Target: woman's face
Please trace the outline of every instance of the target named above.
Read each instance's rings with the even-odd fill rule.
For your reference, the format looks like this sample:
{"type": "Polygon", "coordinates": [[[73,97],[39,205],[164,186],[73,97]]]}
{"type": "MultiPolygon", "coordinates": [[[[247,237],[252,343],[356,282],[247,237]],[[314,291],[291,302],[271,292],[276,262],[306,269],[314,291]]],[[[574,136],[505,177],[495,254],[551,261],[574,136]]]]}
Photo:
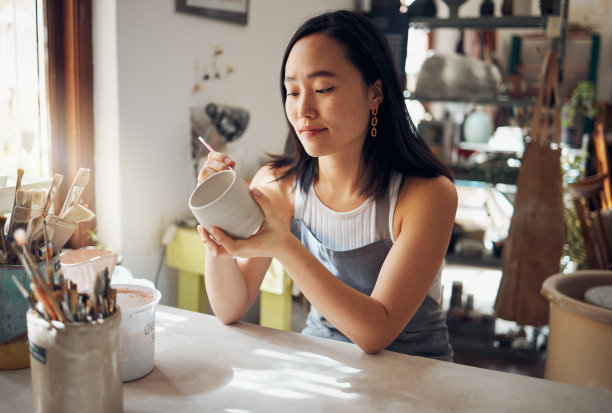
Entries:
{"type": "Polygon", "coordinates": [[[286,64],[284,82],[287,93],[285,108],[287,116],[306,152],[313,157],[318,157],[335,154],[344,150],[352,150],[360,153],[364,140],[369,129],[369,111],[374,106],[378,107],[382,100],[381,81],[379,80],[369,87],[364,81],[360,72],[345,56],[344,50],[341,44],[321,33],[317,33],[305,37],[296,42],[289,54],[286,64]]]}

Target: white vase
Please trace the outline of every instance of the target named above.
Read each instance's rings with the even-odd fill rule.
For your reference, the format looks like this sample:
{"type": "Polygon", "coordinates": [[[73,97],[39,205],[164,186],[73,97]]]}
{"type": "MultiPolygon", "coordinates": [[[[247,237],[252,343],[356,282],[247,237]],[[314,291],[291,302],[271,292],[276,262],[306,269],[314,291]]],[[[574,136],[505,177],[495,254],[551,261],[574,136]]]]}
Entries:
{"type": "Polygon", "coordinates": [[[477,109],[469,115],[464,122],[463,129],[464,137],[467,142],[482,143],[487,143],[492,135],[493,133],[493,124],[490,116],[482,109],[477,109]]]}

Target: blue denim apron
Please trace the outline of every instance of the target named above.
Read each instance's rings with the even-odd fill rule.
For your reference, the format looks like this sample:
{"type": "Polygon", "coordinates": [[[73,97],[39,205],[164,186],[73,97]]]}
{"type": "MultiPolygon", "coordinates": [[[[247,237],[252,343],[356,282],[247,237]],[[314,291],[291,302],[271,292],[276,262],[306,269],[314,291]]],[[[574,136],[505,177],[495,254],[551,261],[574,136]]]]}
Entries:
{"type": "MultiPolygon", "coordinates": [[[[300,217],[293,217],[291,224],[291,231],[316,258],[336,277],[351,287],[364,294],[371,295],[383,263],[393,244],[389,232],[388,222],[390,211],[389,193],[376,203],[376,228],[379,233],[377,241],[355,249],[340,251],[331,250],[319,242],[300,217]]],[[[431,297],[427,295],[416,313],[400,334],[385,350],[448,361],[452,361],[453,353],[449,340],[446,322],[439,303],[431,297]]],[[[302,334],[350,342],[350,340],[323,317],[312,305],[302,334]]],[[[296,211],[304,210],[297,204],[304,195],[299,193],[296,197],[296,211]]],[[[298,193],[301,188],[295,188],[298,193]]]]}

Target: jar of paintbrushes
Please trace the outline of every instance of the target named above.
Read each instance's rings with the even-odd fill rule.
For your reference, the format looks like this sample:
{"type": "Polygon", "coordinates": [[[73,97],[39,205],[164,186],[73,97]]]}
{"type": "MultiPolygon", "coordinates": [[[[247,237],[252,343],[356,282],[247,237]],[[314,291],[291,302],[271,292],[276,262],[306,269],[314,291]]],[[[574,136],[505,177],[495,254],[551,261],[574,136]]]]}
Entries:
{"type": "Polygon", "coordinates": [[[26,338],[26,315],[27,305],[13,281],[13,276],[28,289],[30,284],[26,276],[26,271],[15,252],[15,233],[24,234],[24,243],[19,248],[20,253],[26,250],[34,266],[50,280],[60,270],[59,253],[73,233],[79,223],[92,219],[96,215],[79,202],[89,180],[89,169],[81,168],[77,173],[58,212],[54,212],[53,206],[63,175],[56,174],[49,188],[37,189],[22,185],[24,169],[17,169],[14,199],[10,217],[0,216],[0,369],[23,368],[29,365],[26,338]]]}
{"type": "Polygon", "coordinates": [[[25,246],[25,232],[21,228],[14,233],[14,251],[24,268],[30,283],[31,293],[13,276],[13,281],[29,305],[27,316],[27,333],[30,355],[31,378],[35,412],[123,412],[123,397],[120,336],[121,316],[116,300],[116,290],[110,286],[110,275],[108,269],[97,273],[93,290],[89,293],[78,292],[76,284],[64,278],[61,272],[55,274],[40,270],[25,246]]]}

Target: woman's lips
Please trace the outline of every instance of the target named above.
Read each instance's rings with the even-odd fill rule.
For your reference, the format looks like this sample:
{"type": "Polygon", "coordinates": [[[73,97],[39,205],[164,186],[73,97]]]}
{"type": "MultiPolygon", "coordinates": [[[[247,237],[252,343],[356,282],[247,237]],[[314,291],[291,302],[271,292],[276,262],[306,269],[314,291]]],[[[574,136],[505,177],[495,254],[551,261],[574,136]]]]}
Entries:
{"type": "Polygon", "coordinates": [[[300,135],[304,137],[312,137],[318,135],[328,129],[326,128],[318,128],[320,129],[312,128],[308,128],[304,129],[300,129],[300,135]]]}

